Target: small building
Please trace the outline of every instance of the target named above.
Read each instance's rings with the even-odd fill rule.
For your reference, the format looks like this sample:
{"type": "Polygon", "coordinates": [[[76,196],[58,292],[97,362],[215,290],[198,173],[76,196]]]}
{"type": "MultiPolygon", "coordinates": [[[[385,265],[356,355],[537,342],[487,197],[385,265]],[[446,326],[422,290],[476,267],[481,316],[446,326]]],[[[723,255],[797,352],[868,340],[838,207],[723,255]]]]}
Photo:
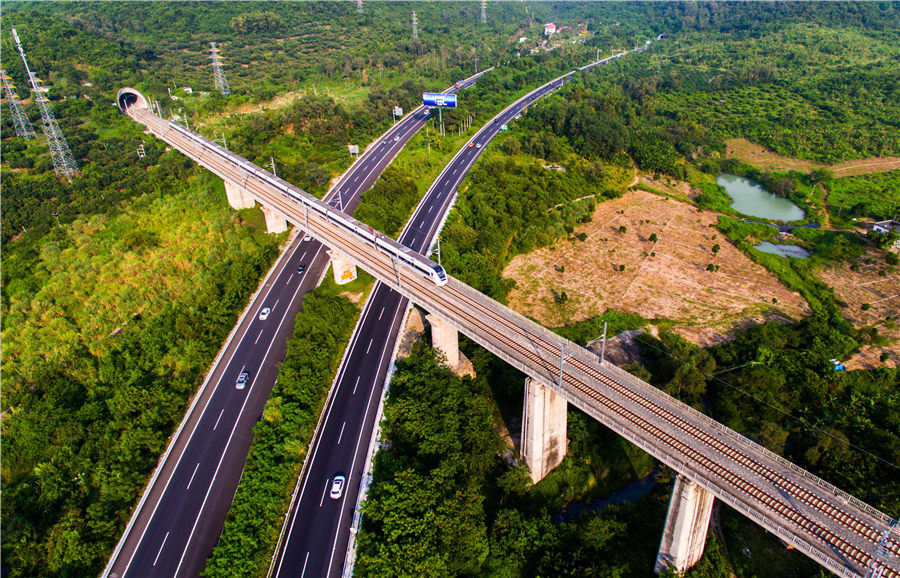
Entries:
{"type": "Polygon", "coordinates": [[[546,23],[544,26],[544,34],[545,36],[549,36],[557,32],[557,28],[555,24],[556,23],[546,23]]]}
{"type": "MultiPolygon", "coordinates": [[[[878,222],[873,225],[873,231],[883,234],[894,233],[900,235],[900,222],[892,220],[888,220],[886,221],[878,222]]],[[[893,244],[892,248],[896,249],[900,249],[900,238],[893,244]]]]}
{"type": "Polygon", "coordinates": [[[519,37],[518,42],[520,44],[525,42],[529,39],[527,37],[521,36],[523,37],[519,37]]]}

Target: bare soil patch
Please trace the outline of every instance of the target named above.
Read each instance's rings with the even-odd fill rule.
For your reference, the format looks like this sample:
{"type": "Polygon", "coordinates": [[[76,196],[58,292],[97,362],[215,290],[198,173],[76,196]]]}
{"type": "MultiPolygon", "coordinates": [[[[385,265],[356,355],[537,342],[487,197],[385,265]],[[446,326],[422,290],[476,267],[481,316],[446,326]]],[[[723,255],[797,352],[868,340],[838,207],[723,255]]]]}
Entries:
{"type": "Polygon", "coordinates": [[[845,303],[842,314],[857,328],[876,326],[880,335],[891,340],[889,344],[882,346],[864,345],[860,352],[844,362],[848,369],[872,369],[878,367],[895,367],[900,366],[900,296],[900,274],[886,263],[884,255],[871,248],[861,257],[832,266],[828,266],[819,272],[819,277],[834,289],[836,296],[845,303]],[[882,353],[887,353],[889,358],[885,363],[880,360],[882,353]]]}
{"type": "Polygon", "coordinates": [[[726,140],[726,158],[735,158],[764,170],[776,170],[781,171],[796,170],[807,172],[816,168],[827,168],[837,177],[841,177],[885,172],[900,169],[900,158],[894,157],[877,157],[847,161],[828,166],[811,161],[783,156],[762,146],[743,138],[726,140]]]}
{"type": "Polygon", "coordinates": [[[504,276],[515,279],[518,286],[509,294],[509,303],[515,309],[549,326],[558,326],[587,319],[611,309],[640,315],[649,319],[664,318],[676,322],[672,329],[694,343],[708,345],[726,340],[732,332],[747,325],[774,319],[786,320],[797,319],[809,314],[809,309],[800,295],[785,288],[774,275],[752,261],[713,228],[719,214],[709,211],[701,212],[691,205],[644,191],[629,191],[621,198],[601,203],[595,211],[592,222],[577,226],[575,232],[588,235],[584,242],[572,237],[553,246],[515,257],[504,271],[504,276]],[[720,266],[716,273],[705,270],[710,263],[720,266]],[[712,246],[721,245],[718,254],[713,255],[712,246]],[[654,233],[657,237],[656,242],[649,240],[654,233]]]}

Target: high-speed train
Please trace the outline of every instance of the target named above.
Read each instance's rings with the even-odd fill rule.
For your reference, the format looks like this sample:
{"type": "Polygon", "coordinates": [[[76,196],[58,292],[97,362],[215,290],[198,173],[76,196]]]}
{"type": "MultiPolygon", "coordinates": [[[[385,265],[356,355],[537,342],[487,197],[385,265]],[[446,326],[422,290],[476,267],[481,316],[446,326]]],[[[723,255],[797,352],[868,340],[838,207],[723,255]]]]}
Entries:
{"type": "MultiPolygon", "coordinates": [[[[371,244],[377,250],[388,255],[396,266],[406,266],[439,286],[446,284],[448,279],[444,268],[409,248],[306,193],[300,194],[295,187],[280,178],[262,170],[248,161],[230,153],[223,156],[229,162],[255,176],[258,180],[269,183],[293,200],[300,203],[308,211],[312,211],[339,227],[371,244]]],[[[195,142],[200,141],[209,146],[220,149],[219,145],[202,136],[192,132],[177,123],[168,121],[169,128],[177,131],[195,142]]],[[[127,104],[120,99],[126,109],[134,104],[136,100],[127,99],[127,104]]],[[[199,164],[204,165],[202,150],[197,155],[199,164]]]]}

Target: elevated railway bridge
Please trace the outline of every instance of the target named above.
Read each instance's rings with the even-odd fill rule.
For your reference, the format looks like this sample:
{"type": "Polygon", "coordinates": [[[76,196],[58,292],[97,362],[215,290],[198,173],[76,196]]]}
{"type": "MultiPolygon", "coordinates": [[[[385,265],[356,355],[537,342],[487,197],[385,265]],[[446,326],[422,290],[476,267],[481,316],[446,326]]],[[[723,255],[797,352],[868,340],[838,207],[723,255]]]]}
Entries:
{"type": "Polygon", "coordinates": [[[713,500],[721,500],[839,576],[900,577],[900,530],[890,517],[608,362],[600,363],[595,355],[449,276],[442,278],[443,270],[423,257],[413,267],[399,245],[301,190],[184,127],[155,115],[144,97],[134,89],[124,88],[118,94],[119,107],[153,134],[275,212],[309,232],[333,250],[529,376],[525,421],[530,447],[522,449],[532,470],[544,471],[560,462],[564,453],[565,408],[569,402],[612,429],[679,473],[674,489],[657,562],[658,571],[670,566],[683,571],[701,556],[713,500]],[[562,418],[563,439],[551,432],[562,418]],[[441,274],[422,274],[427,269],[441,274]]]}

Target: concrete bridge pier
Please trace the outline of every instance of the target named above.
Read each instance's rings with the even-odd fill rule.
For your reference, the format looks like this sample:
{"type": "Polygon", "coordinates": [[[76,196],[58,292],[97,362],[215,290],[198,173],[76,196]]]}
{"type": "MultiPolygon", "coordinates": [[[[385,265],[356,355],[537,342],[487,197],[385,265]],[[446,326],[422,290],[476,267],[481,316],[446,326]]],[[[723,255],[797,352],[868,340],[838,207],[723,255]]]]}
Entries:
{"type": "Polygon", "coordinates": [[[460,356],[458,344],[458,332],[456,327],[437,315],[429,314],[426,318],[431,326],[432,346],[442,352],[446,358],[448,366],[455,371],[460,367],[460,356]]]}
{"type": "Polygon", "coordinates": [[[655,571],[658,574],[671,567],[681,574],[691,567],[700,559],[703,553],[714,500],[714,495],[693,482],[680,473],[676,479],[671,498],[666,521],[658,555],[656,560],[655,571]]]}
{"type": "Polygon", "coordinates": [[[230,206],[236,210],[251,208],[255,206],[255,200],[251,195],[247,193],[245,189],[238,184],[225,180],[224,182],[226,195],[230,206]]]}
{"type": "Polygon", "coordinates": [[[328,250],[327,253],[331,260],[334,280],[336,284],[341,285],[349,283],[357,278],[357,269],[355,264],[339,253],[333,250],[328,250]]]}
{"type": "Polygon", "coordinates": [[[525,396],[523,412],[521,444],[521,453],[531,472],[532,481],[536,483],[554,468],[561,463],[567,452],[567,400],[532,378],[527,378],[525,382],[525,396]]]}
{"type": "Polygon", "coordinates": [[[267,227],[267,232],[270,234],[278,234],[287,230],[288,226],[284,215],[264,205],[261,207],[264,215],[267,227]]]}

